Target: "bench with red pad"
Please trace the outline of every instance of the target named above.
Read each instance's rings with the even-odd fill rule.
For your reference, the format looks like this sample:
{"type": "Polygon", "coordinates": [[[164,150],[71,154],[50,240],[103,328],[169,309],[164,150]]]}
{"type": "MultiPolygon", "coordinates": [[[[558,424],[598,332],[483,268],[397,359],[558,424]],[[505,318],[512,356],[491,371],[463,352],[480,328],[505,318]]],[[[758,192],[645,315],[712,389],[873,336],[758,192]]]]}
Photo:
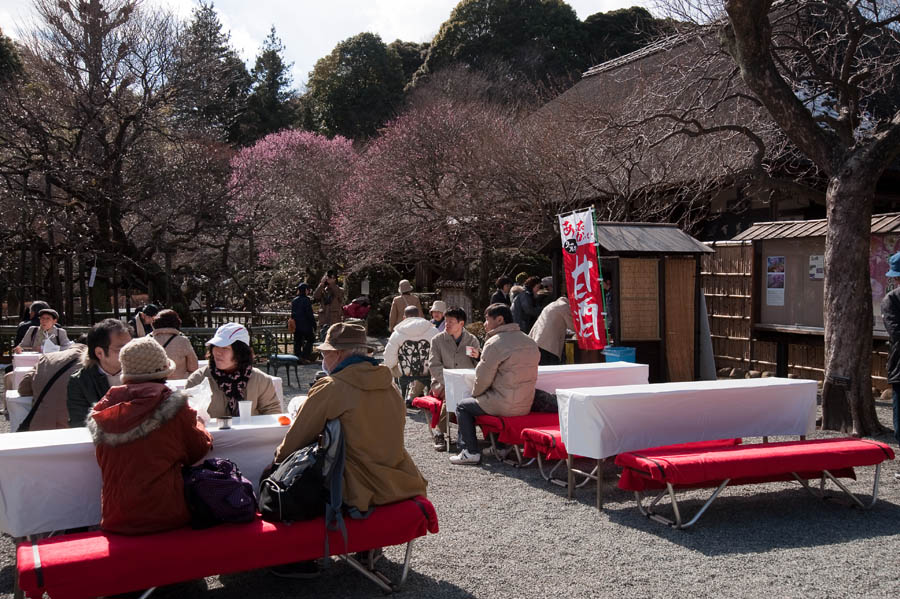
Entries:
{"type": "Polygon", "coordinates": [[[733,485],[788,481],[797,481],[809,492],[813,492],[808,480],[820,479],[820,494],[823,498],[826,480],[832,481],[860,508],[870,507],[876,503],[881,462],[894,459],[894,452],[887,444],[867,439],[839,438],[718,447],[674,446],[624,453],[617,456],[616,463],[624,469],[619,482],[620,489],[634,491],[641,513],[659,522],[678,528],[686,528],[694,524],[727,485],[733,485]],[[715,488],[713,494],[690,521],[683,523],[674,491],[692,488],[715,488]],[[854,467],[876,466],[875,478],[871,500],[866,504],[850,491],[838,478],[855,478],[854,467]],[[675,517],[674,521],[653,511],[655,505],[666,493],[670,498],[675,517]],[[661,490],[646,509],[642,503],[642,493],[647,490],[661,490]]]}
{"type": "Polygon", "coordinates": [[[476,417],[475,424],[480,427],[485,438],[489,440],[493,451],[497,455],[496,443],[498,442],[513,446],[516,453],[518,466],[524,465],[520,446],[524,444],[523,431],[529,429],[555,426],[559,428],[559,415],[555,412],[532,412],[521,416],[505,417],[489,415],[483,415],[476,417]]]}
{"type": "MultiPolygon", "coordinates": [[[[84,599],[162,586],[209,576],[258,569],[292,562],[313,560],[324,557],[326,529],[323,518],[289,524],[266,522],[260,519],[244,524],[225,524],[202,530],[187,528],[140,536],[125,536],[95,531],[47,538],[33,543],[22,543],[17,547],[18,584],[27,597],[38,598],[46,594],[55,599],[84,599]]],[[[377,507],[367,519],[345,518],[347,537],[346,547],[340,531],[329,532],[329,553],[340,557],[388,592],[396,590],[406,579],[409,569],[413,539],[438,531],[438,520],[433,505],[424,496],[377,507]],[[353,557],[353,553],[407,543],[402,577],[395,585],[370,564],[368,568],[353,557]]]]}

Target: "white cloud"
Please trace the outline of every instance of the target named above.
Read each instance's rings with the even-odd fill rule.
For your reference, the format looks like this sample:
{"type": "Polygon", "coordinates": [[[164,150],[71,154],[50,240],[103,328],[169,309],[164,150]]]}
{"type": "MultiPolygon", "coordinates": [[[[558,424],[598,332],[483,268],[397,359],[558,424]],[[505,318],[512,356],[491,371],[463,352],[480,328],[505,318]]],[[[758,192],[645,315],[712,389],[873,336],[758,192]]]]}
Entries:
{"type": "MultiPolygon", "coordinates": [[[[365,31],[379,34],[386,43],[398,39],[417,42],[430,41],[459,0],[318,0],[215,0],[214,5],[226,30],[231,32],[232,43],[251,67],[258,50],[273,24],[286,49],[285,59],[294,63],[294,86],[300,89],[317,60],[326,55],[342,40],[365,31]]],[[[29,0],[0,0],[0,27],[7,34],[18,38],[18,27],[25,27],[32,14],[29,0]]],[[[580,19],[596,13],[634,5],[649,5],[651,0],[568,0],[580,19]]],[[[166,7],[187,20],[197,3],[193,0],[146,0],[153,4],[166,7]]]]}

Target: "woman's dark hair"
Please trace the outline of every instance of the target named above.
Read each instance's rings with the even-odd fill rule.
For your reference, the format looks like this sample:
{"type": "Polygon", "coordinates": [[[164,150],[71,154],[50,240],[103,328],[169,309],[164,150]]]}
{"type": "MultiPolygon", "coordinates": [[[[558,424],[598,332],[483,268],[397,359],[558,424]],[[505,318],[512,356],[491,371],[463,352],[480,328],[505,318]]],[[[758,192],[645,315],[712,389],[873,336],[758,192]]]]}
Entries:
{"type": "Polygon", "coordinates": [[[509,277],[504,275],[496,279],[495,286],[498,289],[502,290],[503,287],[507,285],[513,285],[514,281],[509,277]]]}
{"type": "MultiPolygon", "coordinates": [[[[254,361],[254,354],[252,348],[242,341],[234,341],[231,346],[238,369],[242,369],[253,365],[254,361]]],[[[208,346],[206,357],[209,361],[210,367],[215,367],[215,360],[213,355],[212,346],[208,346]]]]}
{"type": "Polygon", "coordinates": [[[448,317],[453,318],[461,322],[466,323],[467,321],[467,317],[466,313],[462,308],[456,307],[451,307],[446,313],[445,311],[444,317],[447,318],[448,317]]]}
{"type": "Polygon", "coordinates": [[[538,285],[541,285],[541,278],[534,276],[530,276],[524,283],[525,289],[529,291],[533,291],[533,288],[538,285]]]}
{"type": "Polygon", "coordinates": [[[488,306],[485,310],[485,315],[493,318],[501,315],[504,319],[504,324],[509,324],[513,322],[513,317],[509,306],[501,303],[496,303],[488,306]]]}
{"type": "Polygon", "coordinates": [[[169,328],[180,329],[182,323],[178,313],[170,309],[164,309],[155,316],[152,323],[153,329],[164,328],[169,328]]]}

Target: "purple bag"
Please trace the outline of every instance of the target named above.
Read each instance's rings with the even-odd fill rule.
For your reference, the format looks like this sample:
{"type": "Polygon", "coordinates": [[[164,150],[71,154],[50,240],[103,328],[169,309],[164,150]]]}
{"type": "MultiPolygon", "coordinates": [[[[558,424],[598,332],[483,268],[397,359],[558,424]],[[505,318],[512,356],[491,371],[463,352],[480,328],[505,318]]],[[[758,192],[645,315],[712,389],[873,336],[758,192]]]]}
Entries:
{"type": "Polygon", "coordinates": [[[191,527],[197,529],[207,528],[220,523],[236,523],[252,521],[256,517],[257,509],[257,502],[252,483],[242,475],[236,464],[227,459],[217,458],[208,458],[201,465],[184,467],[183,472],[185,497],[191,516],[191,527]]]}

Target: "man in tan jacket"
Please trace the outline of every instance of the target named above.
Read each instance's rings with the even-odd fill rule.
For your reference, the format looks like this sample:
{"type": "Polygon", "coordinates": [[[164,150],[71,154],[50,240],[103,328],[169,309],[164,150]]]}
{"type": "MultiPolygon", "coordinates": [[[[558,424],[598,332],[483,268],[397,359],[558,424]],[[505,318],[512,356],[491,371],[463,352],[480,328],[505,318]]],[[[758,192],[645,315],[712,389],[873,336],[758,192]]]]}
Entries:
{"type": "Polygon", "coordinates": [[[487,337],[476,371],[472,398],[466,398],[459,402],[456,409],[459,431],[458,445],[461,450],[459,454],[451,457],[450,462],[455,465],[480,463],[481,456],[478,451],[475,427],[475,417],[485,414],[507,417],[529,414],[533,402],[540,352],[535,341],[523,333],[513,320],[510,308],[503,304],[492,304],[485,311],[485,326],[487,337]]]}
{"type": "Polygon", "coordinates": [[[320,333],[319,340],[324,339],[326,332],[330,326],[343,320],[343,309],[344,293],[342,288],[338,284],[337,273],[333,270],[329,270],[314,291],[313,295],[313,299],[320,303],[319,315],[319,321],[320,333]]]}
{"type": "Polygon", "coordinates": [[[540,365],[556,365],[561,364],[567,328],[574,330],[572,314],[568,299],[564,296],[552,302],[544,308],[528,335],[537,342],[540,352],[540,365]]]}
{"type": "Polygon", "coordinates": [[[414,306],[418,308],[418,316],[423,316],[421,303],[418,297],[412,293],[413,287],[409,280],[404,279],[399,282],[398,291],[400,295],[394,297],[390,310],[389,321],[389,332],[393,332],[396,325],[405,319],[405,311],[407,307],[414,306]]]}
{"type": "MultiPolygon", "coordinates": [[[[445,331],[432,338],[428,365],[432,380],[430,394],[444,400],[444,380],[443,373],[444,369],[472,368],[476,366],[480,352],[480,343],[477,338],[465,329],[467,317],[465,311],[460,308],[452,308],[443,314],[446,325],[445,331]]],[[[438,432],[434,438],[434,448],[437,452],[446,450],[447,417],[446,405],[442,405],[439,423],[437,428],[438,432]]]]}
{"type": "Polygon", "coordinates": [[[343,483],[343,502],[364,512],[371,506],[387,504],[425,494],[427,483],[404,448],[405,406],[389,370],[368,356],[365,328],[357,324],[339,323],[331,326],[320,349],[323,354],[323,365],[328,375],[315,383],[281,444],[276,451],[275,462],[280,463],[293,452],[313,442],[324,428],[327,421],[338,417],[344,434],[346,455],[343,483]]]}

